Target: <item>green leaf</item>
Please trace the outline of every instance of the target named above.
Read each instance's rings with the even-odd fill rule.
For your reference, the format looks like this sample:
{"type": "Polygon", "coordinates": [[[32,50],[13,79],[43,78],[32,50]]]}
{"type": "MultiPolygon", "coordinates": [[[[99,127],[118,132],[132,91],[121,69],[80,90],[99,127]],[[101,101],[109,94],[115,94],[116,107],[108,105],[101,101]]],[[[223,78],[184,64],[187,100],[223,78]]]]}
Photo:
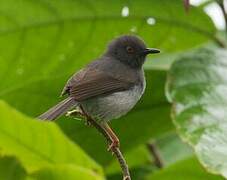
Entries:
{"type": "Polygon", "coordinates": [[[44,166],[49,166],[57,164],[71,164],[76,165],[82,168],[86,168],[97,173],[101,174],[102,172],[101,168],[90,158],[76,145],[66,138],[65,136],[54,123],[47,123],[40,121],[34,120],[25,116],[17,111],[11,108],[6,104],[0,100],[0,143],[1,153],[12,156],[15,156],[22,164],[28,172],[32,172],[44,166]]]}
{"type": "Polygon", "coordinates": [[[227,135],[226,131],[227,123],[226,105],[227,101],[226,95],[227,91],[227,80],[226,82],[227,65],[226,61],[227,57],[227,51],[222,49],[201,49],[179,58],[173,65],[168,77],[167,88],[167,97],[173,104],[173,114],[172,112],[173,119],[181,137],[193,147],[197,156],[204,166],[211,172],[221,174],[227,178],[227,135]]]}
{"type": "Polygon", "coordinates": [[[102,176],[97,176],[97,174],[91,170],[86,168],[81,167],[70,164],[66,165],[61,164],[59,165],[55,164],[48,167],[42,167],[36,171],[29,173],[28,174],[16,158],[12,157],[5,156],[0,158],[0,179],[3,180],[15,180],[13,179],[20,180],[40,180],[60,180],[64,179],[71,180],[79,179],[88,180],[103,180],[102,176]]]}
{"type": "Polygon", "coordinates": [[[43,168],[35,172],[31,175],[29,177],[40,180],[60,180],[64,179],[69,180],[75,180],[79,179],[84,180],[103,180],[103,178],[102,178],[95,173],[90,170],[84,168],[78,167],[74,165],[54,165],[56,166],[51,166],[47,168],[43,168]]]}
{"type": "Polygon", "coordinates": [[[194,158],[190,158],[182,161],[180,161],[166,168],[148,176],[146,179],[147,180],[183,180],[181,179],[188,180],[199,180],[203,179],[210,180],[224,180],[221,177],[208,174],[199,164],[197,160],[194,158]]]}
{"type": "Polygon", "coordinates": [[[184,143],[182,141],[176,133],[170,133],[156,140],[157,148],[158,148],[163,161],[165,166],[170,166],[168,165],[173,164],[180,160],[185,159],[191,156],[192,156],[193,153],[191,147],[184,143]]]}
{"type": "Polygon", "coordinates": [[[138,33],[147,41],[150,46],[156,46],[166,51],[168,48],[181,49],[185,46],[194,46],[210,39],[206,35],[214,32],[214,26],[206,14],[201,10],[197,8],[192,8],[189,15],[185,13],[182,4],[179,0],[175,0],[170,3],[163,0],[158,2],[154,0],[150,1],[134,1],[129,4],[125,2],[106,2],[102,1],[92,2],[85,0],[84,2],[67,0],[63,2],[59,1],[41,1],[23,0],[17,3],[13,0],[5,1],[0,1],[0,23],[2,28],[0,30],[0,40],[2,45],[0,47],[0,76],[2,80],[0,86],[0,97],[24,112],[34,115],[45,110],[47,107],[55,102],[53,98],[58,96],[61,89],[71,74],[93,59],[100,56],[109,40],[118,35],[125,33],[129,33],[131,28],[137,26],[138,33]],[[121,9],[127,5],[129,6],[129,17],[125,18],[121,17],[121,9]],[[147,25],[146,21],[149,16],[157,18],[155,26],[151,26],[147,25]],[[32,102],[26,104],[25,100],[28,94],[32,102]],[[185,34],[189,35],[192,32],[191,38],[185,38],[185,34]],[[41,102],[46,105],[39,106],[41,102]],[[18,101],[14,101],[15,97],[18,101]]]}
{"type": "Polygon", "coordinates": [[[12,157],[4,156],[5,157],[0,157],[0,179],[3,180],[15,180],[13,179],[20,180],[24,180],[26,176],[26,172],[25,170],[21,165],[16,158],[12,157]]]}
{"type": "MultiPolygon", "coordinates": [[[[190,9],[190,13],[186,14],[183,8],[181,0],[173,0],[170,2],[163,0],[158,1],[154,0],[136,0],[131,2],[123,1],[73,1],[69,0],[61,1],[41,0],[43,1],[25,0],[16,1],[14,0],[0,1],[0,81],[0,97],[19,110],[27,114],[35,117],[59,101],[58,97],[62,88],[70,76],[76,71],[95,58],[99,57],[110,40],[118,35],[125,34],[136,34],[140,36],[151,46],[160,48],[164,51],[176,51],[196,46],[205,42],[213,37],[215,30],[210,18],[200,9],[195,7],[190,9]],[[126,5],[129,9],[129,17],[122,17],[121,12],[126,5]],[[156,19],[156,25],[148,25],[147,21],[149,17],[156,19]],[[190,38],[185,38],[185,35],[190,36],[190,38]]],[[[165,71],[153,71],[149,68],[147,72],[147,88],[146,93],[141,102],[133,112],[127,116],[113,122],[113,126],[119,135],[122,142],[121,144],[123,151],[142,143],[152,137],[157,136],[164,132],[169,131],[172,127],[169,118],[169,106],[165,100],[163,91],[165,76],[165,71]],[[139,134],[135,133],[135,127],[137,127],[139,134]]],[[[65,132],[91,155],[103,164],[111,161],[110,155],[105,151],[106,147],[103,140],[95,130],[86,128],[81,122],[67,119],[63,120],[58,123],[65,132]]]]}

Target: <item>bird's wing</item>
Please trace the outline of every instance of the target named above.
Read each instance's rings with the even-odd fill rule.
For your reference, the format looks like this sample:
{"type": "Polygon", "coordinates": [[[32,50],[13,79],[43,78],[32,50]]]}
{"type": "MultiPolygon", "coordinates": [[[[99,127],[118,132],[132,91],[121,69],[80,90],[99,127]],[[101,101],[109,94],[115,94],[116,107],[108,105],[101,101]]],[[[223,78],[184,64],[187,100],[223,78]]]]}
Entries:
{"type": "Polygon", "coordinates": [[[62,96],[66,94],[70,95],[70,90],[73,86],[73,85],[78,83],[83,80],[83,79],[85,75],[89,70],[90,69],[85,68],[83,69],[82,69],[76,73],[68,80],[61,93],[61,97],[62,96]]]}
{"type": "Polygon", "coordinates": [[[111,75],[102,71],[95,69],[85,68],[71,78],[66,85],[63,91],[63,94],[67,93],[72,97],[73,97],[78,101],[82,101],[92,97],[110,93],[120,91],[126,90],[132,86],[133,86],[133,82],[129,82],[128,80],[124,80],[120,77],[114,77],[111,75]]]}

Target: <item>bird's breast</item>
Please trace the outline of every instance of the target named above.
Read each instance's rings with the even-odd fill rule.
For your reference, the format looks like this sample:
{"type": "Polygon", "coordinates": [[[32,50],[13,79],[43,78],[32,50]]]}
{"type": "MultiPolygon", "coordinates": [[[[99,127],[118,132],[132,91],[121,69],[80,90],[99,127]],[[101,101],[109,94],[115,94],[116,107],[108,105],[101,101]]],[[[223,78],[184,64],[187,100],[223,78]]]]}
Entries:
{"type": "Polygon", "coordinates": [[[134,107],[141,97],[144,91],[145,87],[145,80],[141,83],[139,83],[135,85],[128,90],[113,93],[108,95],[92,98],[85,101],[81,102],[81,104],[83,108],[89,116],[99,121],[109,121],[109,120],[118,118],[124,115],[128,112],[134,107]]]}

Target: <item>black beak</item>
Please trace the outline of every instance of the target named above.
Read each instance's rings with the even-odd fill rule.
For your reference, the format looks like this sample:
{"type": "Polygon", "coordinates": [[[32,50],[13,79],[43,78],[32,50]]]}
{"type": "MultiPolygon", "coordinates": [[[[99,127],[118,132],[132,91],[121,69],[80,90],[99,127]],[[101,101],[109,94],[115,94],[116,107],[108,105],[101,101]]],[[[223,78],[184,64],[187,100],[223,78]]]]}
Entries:
{"type": "Polygon", "coordinates": [[[159,49],[151,48],[146,48],[143,52],[145,55],[150,54],[160,53],[160,50],[159,49]]]}

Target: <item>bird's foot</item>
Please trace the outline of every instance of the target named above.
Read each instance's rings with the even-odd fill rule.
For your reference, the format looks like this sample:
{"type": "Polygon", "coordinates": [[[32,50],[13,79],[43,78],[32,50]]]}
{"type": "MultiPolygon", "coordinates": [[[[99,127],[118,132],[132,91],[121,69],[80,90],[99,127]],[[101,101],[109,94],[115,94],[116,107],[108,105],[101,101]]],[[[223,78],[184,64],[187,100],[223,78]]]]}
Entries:
{"type": "Polygon", "coordinates": [[[77,108],[72,110],[67,112],[66,115],[68,117],[77,116],[84,117],[84,116],[80,109],[77,108]]]}
{"type": "Polygon", "coordinates": [[[69,110],[66,114],[67,117],[74,117],[78,116],[85,119],[85,125],[90,126],[91,126],[91,123],[87,116],[86,116],[80,108],[75,108],[77,109],[74,109],[70,111],[69,110]]]}
{"type": "Polygon", "coordinates": [[[113,151],[115,149],[120,147],[120,143],[119,140],[113,140],[115,141],[111,141],[113,142],[109,145],[107,150],[109,151],[113,151]]]}

